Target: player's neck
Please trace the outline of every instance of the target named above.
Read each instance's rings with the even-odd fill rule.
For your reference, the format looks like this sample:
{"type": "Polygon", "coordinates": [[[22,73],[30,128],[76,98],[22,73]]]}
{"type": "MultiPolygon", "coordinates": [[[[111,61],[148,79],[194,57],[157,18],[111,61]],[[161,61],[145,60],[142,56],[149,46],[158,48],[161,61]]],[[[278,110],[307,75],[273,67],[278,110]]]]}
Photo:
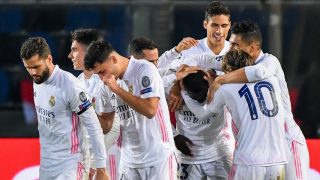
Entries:
{"type": "Polygon", "coordinates": [[[256,62],[261,52],[261,48],[260,50],[254,51],[252,55],[252,57],[256,62]]]}
{"type": "Polygon", "coordinates": [[[94,73],[93,71],[84,70],[83,72],[84,74],[84,78],[86,79],[90,79],[91,77],[94,73]]]}
{"type": "Polygon", "coordinates": [[[121,73],[119,74],[119,78],[122,79],[124,75],[127,70],[127,68],[129,64],[129,59],[125,57],[121,56],[120,57],[121,65],[120,69],[121,67],[121,73]]]}
{"type": "Polygon", "coordinates": [[[209,42],[209,41],[207,42],[209,49],[210,47],[210,49],[215,55],[219,55],[222,50],[224,47],[224,42],[222,43],[217,43],[215,44],[209,42]]]}

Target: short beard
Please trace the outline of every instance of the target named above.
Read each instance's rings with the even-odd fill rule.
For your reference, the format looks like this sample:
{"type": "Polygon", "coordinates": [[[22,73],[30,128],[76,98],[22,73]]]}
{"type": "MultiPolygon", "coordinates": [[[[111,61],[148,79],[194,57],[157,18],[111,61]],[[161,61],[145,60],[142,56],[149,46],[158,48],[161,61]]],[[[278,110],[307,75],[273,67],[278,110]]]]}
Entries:
{"type": "Polygon", "coordinates": [[[46,81],[49,77],[49,69],[47,66],[46,68],[43,72],[39,80],[37,80],[33,78],[33,79],[36,84],[40,84],[46,81]]]}

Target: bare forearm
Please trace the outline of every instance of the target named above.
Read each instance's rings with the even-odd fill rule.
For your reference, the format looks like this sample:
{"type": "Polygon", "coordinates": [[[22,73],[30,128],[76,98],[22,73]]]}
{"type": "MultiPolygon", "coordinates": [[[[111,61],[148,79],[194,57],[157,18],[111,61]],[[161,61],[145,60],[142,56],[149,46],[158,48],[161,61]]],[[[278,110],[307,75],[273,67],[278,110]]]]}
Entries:
{"type": "Polygon", "coordinates": [[[145,116],[150,119],[151,118],[155,116],[157,108],[157,103],[154,102],[154,100],[154,98],[150,98],[144,99],[137,96],[135,96],[130,93],[126,91],[121,88],[119,88],[115,93],[119,96],[133,109],[137,112],[145,116]]]}
{"type": "Polygon", "coordinates": [[[113,124],[114,114],[114,112],[110,113],[105,113],[101,115],[98,115],[98,118],[103,131],[103,134],[107,134],[111,129],[113,124]]]}

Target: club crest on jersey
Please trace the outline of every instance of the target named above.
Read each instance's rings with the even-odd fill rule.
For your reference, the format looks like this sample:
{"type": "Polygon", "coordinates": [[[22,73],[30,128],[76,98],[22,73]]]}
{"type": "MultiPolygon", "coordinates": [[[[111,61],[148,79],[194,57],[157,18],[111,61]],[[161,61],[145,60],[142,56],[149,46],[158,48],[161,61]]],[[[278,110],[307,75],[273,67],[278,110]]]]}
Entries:
{"type": "Polygon", "coordinates": [[[143,76],[142,79],[142,86],[144,87],[148,87],[150,85],[150,81],[149,77],[145,76],[143,76]]]}
{"type": "Polygon", "coordinates": [[[84,92],[80,92],[79,97],[79,98],[81,102],[85,102],[87,99],[86,93],[84,92]]]}
{"type": "Polygon", "coordinates": [[[49,100],[49,106],[51,107],[55,106],[55,97],[53,96],[51,96],[49,100]]]}

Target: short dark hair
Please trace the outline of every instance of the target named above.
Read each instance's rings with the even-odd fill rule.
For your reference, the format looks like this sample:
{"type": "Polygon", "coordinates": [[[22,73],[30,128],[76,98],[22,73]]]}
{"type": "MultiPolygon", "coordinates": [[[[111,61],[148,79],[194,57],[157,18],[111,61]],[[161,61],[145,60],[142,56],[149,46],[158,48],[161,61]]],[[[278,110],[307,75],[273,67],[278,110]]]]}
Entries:
{"type": "Polygon", "coordinates": [[[255,63],[254,59],[246,52],[244,50],[238,49],[233,49],[235,50],[230,50],[230,51],[226,53],[222,62],[222,68],[224,72],[230,72],[240,68],[252,65],[255,63]]]}
{"type": "Polygon", "coordinates": [[[182,80],[184,87],[188,94],[191,98],[196,100],[201,103],[204,102],[207,96],[207,92],[209,87],[209,85],[208,81],[204,79],[204,76],[206,76],[206,73],[201,70],[198,70],[197,73],[193,73],[188,75],[184,78],[182,80]]]}
{"type": "Polygon", "coordinates": [[[249,44],[253,42],[255,42],[259,43],[260,47],[262,46],[262,38],[260,29],[257,23],[249,20],[244,20],[246,21],[236,22],[232,25],[230,32],[233,34],[240,35],[243,41],[249,44]]]}
{"type": "Polygon", "coordinates": [[[230,9],[229,11],[228,7],[217,1],[214,1],[210,3],[207,7],[205,13],[205,20],[208,20],[210,17],[218,15],[224,15],[229,16],[229,20],[231,20],[230,13],[230,9]]]}
{"type": "Polygon", "coordinates": [[[30,37],[23,43],[20,52],[20,56],[23,60],[27,60],[34,56],[35,55],[39,55],[40,58],[47,58],[50,53],[51,55],[51,51],[49,46],[44,38],[40,37],[30,37]]]}
{"type": "Polygon", "coordinates": [[[93,42],[88,46],[86,54],[84,59],[84,63],[85,69],[90,70],[92,70],[95,64],[98,63],[100,64],[104,62],[109,56],[113,51],[115,51],[110,43],[106,41],[101,41],[95,41],[93,42]]]}
{"type": "Polygon", "coordinates": [[[142,56],[144,56],[142,51],[147,49],[148,50],[152,50],[157,48],[156,44],[150,39],[145,37],[140,37],[133,39],[130,43],[128,47],[129,54],[134,56],[134,58],[138,59],[145,58],[142,56]]]}
{"type": "Polygon", "coordinates": [[[76,30],[71,32],[71,39],[72,41],[76,41],[83,44],[87,46],[92,42],[94,41],[103,40],[103,36],[98,30],[94,29],[76,29],[76,30]]]}

